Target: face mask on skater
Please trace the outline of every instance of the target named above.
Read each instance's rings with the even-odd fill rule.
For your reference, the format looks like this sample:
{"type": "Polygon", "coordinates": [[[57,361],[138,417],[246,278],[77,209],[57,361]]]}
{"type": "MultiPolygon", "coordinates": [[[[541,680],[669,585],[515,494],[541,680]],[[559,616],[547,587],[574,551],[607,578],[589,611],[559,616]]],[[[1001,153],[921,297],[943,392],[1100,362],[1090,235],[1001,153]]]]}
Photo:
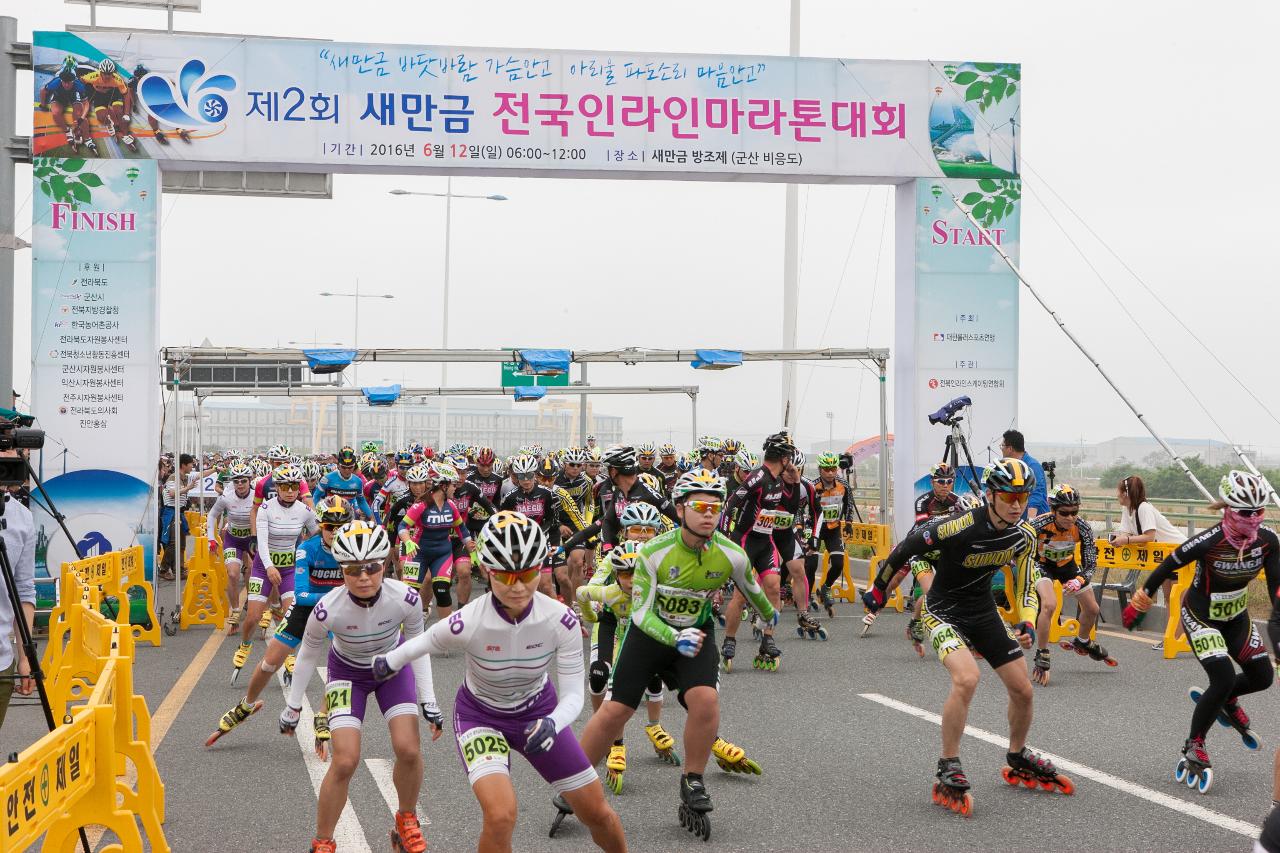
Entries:
{"type": "Polygon", "coordinates": [[[1232,509],[1227,509],[1223,516],[1223,530],[1227,541],[1230,545],[1238,550],[1242,549],[1254,540],[1257,531],[1263,520],[1263,513],[1259,512],[1255,515],[1245,516],[1232,509]]]}

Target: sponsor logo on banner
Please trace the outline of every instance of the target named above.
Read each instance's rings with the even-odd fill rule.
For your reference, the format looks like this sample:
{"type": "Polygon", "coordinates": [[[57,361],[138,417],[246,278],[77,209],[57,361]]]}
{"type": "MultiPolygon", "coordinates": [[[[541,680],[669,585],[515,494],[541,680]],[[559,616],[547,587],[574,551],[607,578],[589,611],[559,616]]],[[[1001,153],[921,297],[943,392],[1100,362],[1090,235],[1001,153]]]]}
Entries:
{"type": "Polygon", "coordinates": [[[237,82],[232,75],[225,73],[208,73],[204,62],[199,59],[191,59],[184,64],[178,73],[177,85],[160,74],[146,74],[137,86],[138,100],[146,112],[161,122],[174,127],[210,126],[222,124],[229,116],[229,106],[226,97],[237,89],[237,82]]]}

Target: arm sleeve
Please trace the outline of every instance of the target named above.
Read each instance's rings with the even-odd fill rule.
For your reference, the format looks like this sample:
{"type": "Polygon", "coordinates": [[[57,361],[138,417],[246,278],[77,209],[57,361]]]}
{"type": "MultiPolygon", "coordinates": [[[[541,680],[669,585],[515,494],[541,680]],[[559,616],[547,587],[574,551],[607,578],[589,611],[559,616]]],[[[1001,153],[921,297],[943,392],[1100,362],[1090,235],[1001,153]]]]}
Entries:
{"type": "Polygon", "coordinates": [[[1035,624],[1038,611],[1038,596],[1035,589],[1037,574],[1035,558],[1037,538],[1030,528],[1024,526],[1025,546],[1016,560],[1015,568],[1019,613],[1019,621],[1035,624]]]}
{"type": "MultiPolygon", "coordinates": [[[[434,691],[430,655],[422,655],[412,659],[411,664],[415,680],[418,703],[436,703],[434,691]]],[[[420,600],[415,593],[409,605],[403,624],[403,634],[408,642],[423,635],[425,625],[420,600]]]]}
{"type": "Polygon", "coordinates": [[[270,565],[270,553],[268,545],[269,539],[270,519],[269,514],[264,511],[259,511],[257,519],[256,539],[257,541],[257,553],[264,566],[270,565]]]}
{"type": "Polygon", "coordinates": [[[210,538],[214,538],[219,532],[218,522],[221,515],[225,514],[226,504],[225,496],[220,495],[215,501],[207,516],[206,523],[206,533],[210,538]]]}
{"type": "MultiPolygon", "coordinates": [[[[1081,557],[1080,566],[1080,573],[1085,585],[1089,584],[1097,568],[1097,548],[1094,534],[1091,525],[1077,516],[1077,523],[1079,532],[1081,557]]],[[[1048,517],[1052,518],[1051,513],[1048,517]]]]}
{"type": "Polygon", "coordinates": [[[1160,564],[1149,576],[1142,588],[1149,595],[1154,594],[1164,581],[1172,579],[1177,570],[1198,558],[1203,543],[1208,538],[1203,534],[1181,544],[1167,557],[1160,564]]]}
{"type": "Polygon", "coordinates": [[[893,548],[885,562],[886,567],[875,580],[875,587],[883,591],[894,574],[906,565],[911,558],[921,556],[936,548],[933,532],[938,524],[921,525],[909,533],[893,548]]]}
{"type": "Polygon", "coordinates": [[[757,469],[746,482],[734,494],[732,503],[737,513],[736,519],[728,535],[733,542],[740,543],[750,529],[755,523],[760,501],[761,492],[759,484],[763,478],[763,469],[757,469]]]}
{"type": "Polygon", "coordinates": [[[557,732],[565,730],[576,720],[583,706],[584,698],[584,680],[583,645],[577,619],[570,614],[559,622],[559,640],[557,644],[557,705],[549,716],[555,724],[557,732]]]}
{"type": "Polygon", "coordinates": [[[327,491],[329,475],[327,474],[319,480],[313,494],[314,500],[318,502],[323,499],[327,491]]]}
{"type": "Polygon", "coordinates": [[[386,656],[388,664],[397,671],[407,664],[424,655],[440,654],[465,645],[467,636],[471,633],[465,624],[463,631],[458,634],[453,634],[450,629],[451,622],[447,619],[438,621],[413,639],[408,640],[386,656]]]}
{"type": "Polygon", "coordinates": [[[591,603],[603,603],[605,597],[604,593],[605,587],[601,585],[584,584],[578,587],[575,594],[577,602],[581,611],[581,618],[587,623],[595,623],[598,618],[591,603]]]}
{"type": "Polygon", "coordinates": [[[591,539],[591,538],[599,533],[601,524],[597,521],[585,527],[572,535],[561,544],[568,550],[591,539]]]}
{"type": "Polygon", "coordinates": [[[677,632],[660,618],[654,609],[657,583],[657,567],[652,564],[650,558],[641,551],[636,561],[636,570],[633,577],[632,610],[631,617],[632,623],[650,637],[667,646],[675,646],[677,632]]]}
{"type": "Polygon", "coordinates": [[[359,491],[353,500],[357,511],[361,512],[366,518],[372,520],[374,517],[371,507],[365,498],[362,491],[359,491]]]}
{"type": "MultiPolygon", "coordinates": [[[[317,617],[317,611],[313,610],[309,618],[298,651],[294,671],[294,677],[290,687],[287,702],[290,707],[298,708],[302,706],[307,685],[310,681],[323,650],[328,631],[323,619],[317,617]]],[[[318,608],[323,616],[323,608],[318,608]]]]}

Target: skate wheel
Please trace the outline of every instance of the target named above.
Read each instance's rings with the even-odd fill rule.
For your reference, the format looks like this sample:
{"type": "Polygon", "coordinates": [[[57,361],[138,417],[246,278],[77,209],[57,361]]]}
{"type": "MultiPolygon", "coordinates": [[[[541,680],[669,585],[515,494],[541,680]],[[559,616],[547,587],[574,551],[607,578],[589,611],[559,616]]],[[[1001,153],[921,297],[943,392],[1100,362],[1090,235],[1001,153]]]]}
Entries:
{"type": "Polygon", "coordinates": [[[1188,771],[1188,766],[1185,759],[1180,759],[1175,768],[1175,781],[1179,783],[1184,783],[1187,781],[1188,771]]]}
{"type": "Polygon", "coordinates": [[[1260,748],[1260,742],[1251,730],[1241,733],[1242,740],[1247,749],[1252,750],[1256,750],[1260,748]]]}
{"type": "Polygon", "coordinates": [[[723,668],[726,673],[732,670],[733,659],[729,658],[723,660],[723,668]]]}
{"type": "Polygon", "coordinates": [[[1037,779],[1033,776],[1027,776],[1021,780],[1026,787],[1033,789],[1037,786],[1037,779]]]}
{"type": "Polygon", "coordinates": [[[817,632],[819,638],[823,641],[827,641],[829,638],[828,632],[824,629],[819,628],[817,632]]]}
{"type": "Polygon", "coordinates": [[[955,810],[964,817],[968,817],[972,815],[973,807],[973,800],[971,794],[966,792],[958,802],[955,810]]]}
{"type": "Polygon", "coordinates": [[[802,628],[798,627],[797,626],[796,631],[798,638],[804,639],[806,631],[802,628]]]}
{"type": "Polygon", "coordinates": [[[1017,785],[1019,781],[1012,768],[1006,766],[1001,771],[1001,775],[1005,782],[1011,785],[1017,785]]]}
{"type": "Polygon", "coordinates": [[[1113,668],[1118,666],[1118,661],[1111,658],[1107,658],[1103,660],[1106,664],[1106,665],[1113,668]]]}
{"type": "Polygon", "coordinates": [[[1069,641],[1060,641],[1059,646],[1064,650],[1070,651],[1074,651],[1074,645],[1069,641]]]}
{"type": "Polygon", "coordinates": [[[763,775],[762,767],[755,761],[745,757],[739,764],[741,770],[744,774],[763,775]]]}
{"type": "Polygon", "coordinates": [[[1213,782],[1213,773],[1212,768],[1204,768],[1198,776],[1195,787],[1200,794],[1206,794],[1211,787],[1213,782]]]}
{"type": "Polygon", "coordinates": [[[1075,790],[1073,781],[1068,777],[1062,774],[1058,774],[1055,779],[1053,785],[1060,792],[1065,795],[1072,795],[1075,790]]]}

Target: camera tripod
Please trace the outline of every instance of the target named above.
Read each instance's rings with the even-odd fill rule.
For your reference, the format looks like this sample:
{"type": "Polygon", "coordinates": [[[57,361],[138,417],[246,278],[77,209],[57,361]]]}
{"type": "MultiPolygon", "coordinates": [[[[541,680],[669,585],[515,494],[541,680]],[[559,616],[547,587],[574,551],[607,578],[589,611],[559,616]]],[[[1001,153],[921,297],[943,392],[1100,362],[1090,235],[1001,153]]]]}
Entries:
{"type": "Polygon", "coordinates": [[[960,427],[963,416],[955,415],[940,422],[951,430],[945,439],[941,462],[949,464],[958,477],[962,469],[959,463],[959,457],[961,452],[967,464],[963,478],[975,496],[980,496],[982,492],[981,486],[974,473],[977,469],[974,463],[966,437],[960,427]]]}
{"type": "MultiPolygon", "coordinates": [[[[47,694],[43,675],[33,636],[27,623],[18,592],[13,568],[9,558],[5,539],[0,535],[0,570],[12,611],[20,647],[30,666],[30,676],[34,681],[48,730],[52,733],[56,726],[47,694]]],[[[5,523],[4,514],[10,496],[5,491],[0,497],[0,530],[5,523]]],[[[82,827],[79,831],[84,853],[90,853],[91,848],[82,827]]],[[[52,504],[37,477],[37,486],[51,509],[52,504]]],[[[51,513],[62,524],[62,516],[51,513]]],[[[63,722],[71,723],[69,715],[63,722]]],[[[16,760],[16,752],[9,760],[16,760]]],[[[73,548],[79,553],[73,539],[73,548]]]]}

